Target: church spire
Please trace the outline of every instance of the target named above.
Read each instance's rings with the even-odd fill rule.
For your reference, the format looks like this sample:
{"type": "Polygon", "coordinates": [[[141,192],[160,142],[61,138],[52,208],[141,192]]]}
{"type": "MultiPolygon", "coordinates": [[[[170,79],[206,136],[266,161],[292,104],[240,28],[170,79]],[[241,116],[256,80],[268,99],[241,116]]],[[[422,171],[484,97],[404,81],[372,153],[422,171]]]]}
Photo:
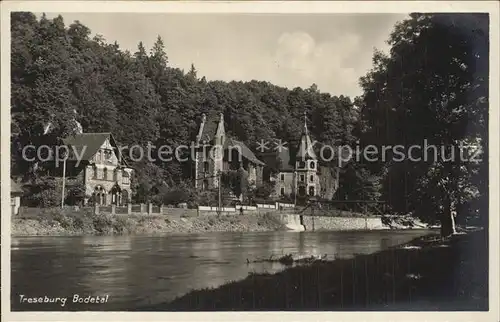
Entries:
{"type": "Polygon", "coordinates": [[[299,148],[297,155],[297,159],[317,159],[316,155],[313,148],[313,144],[308,132],[307,123],[307,114],[305,110],[304,112],[304,126],[302,135],[299,148]]]}
{"type": "Polygon", "coordinates": [[[307,136],[308,135],[307,122],[307,113],[305,110],[303,114],[304,116],[304,132],[307,136]]]}

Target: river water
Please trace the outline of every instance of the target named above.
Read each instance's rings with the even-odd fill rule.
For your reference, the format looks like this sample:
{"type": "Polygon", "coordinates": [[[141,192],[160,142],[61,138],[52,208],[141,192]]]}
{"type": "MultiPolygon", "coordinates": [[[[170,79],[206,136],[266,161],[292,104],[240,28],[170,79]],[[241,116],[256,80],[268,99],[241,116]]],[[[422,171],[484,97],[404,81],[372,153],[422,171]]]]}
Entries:
{"type": "Polygon", "coordinates": [[[300,232],[208,233],[197,235],[139,236],[34,237],[17,237],[12,239],[11,268],[11,310],[105,310],[118,311],[133,310],[143,306],[168,301],[193,289],[218,286],[229,281],[243,279],[251,272],[276,272],[285,268],[279,263],[246,263],[253,260],[292,253],[298,255],[327,255],[328,259],[353,257],[357,254],[368,254],[410,241],[415,238],[430,233],[426,230],[410,230],[400,231],[389,230],[385,231],[300,232]],[[61,302],[50,304],[21,303],[21,294],[24,298],[49,297],[69,298],[63,307],[61,302]],[[108,296],[106,304],[72,304],[74,294],[84,297],[89,296],[108,296]]]}

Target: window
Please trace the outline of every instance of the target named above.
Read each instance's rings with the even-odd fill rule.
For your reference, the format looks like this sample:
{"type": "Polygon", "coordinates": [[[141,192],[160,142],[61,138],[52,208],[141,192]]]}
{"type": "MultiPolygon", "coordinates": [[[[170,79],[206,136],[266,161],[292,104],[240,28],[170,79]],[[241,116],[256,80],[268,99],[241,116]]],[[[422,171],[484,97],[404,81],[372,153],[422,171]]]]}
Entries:
{"type": "Polygon", "coordinates": [[[309,187],[309,194],[310,196],[314,196],[315,194],[315,190],[314,186],[310,186],[312,187],[309,187]]]}
{"type": "Polygon", "coordinates": [[[204,171],[206,174],[209,170],[209,163],[210,162],[206,161],[204,163],[204,171]]]}
{"type": "Polygon", "coordinates": [[[316,164],[314,163],[316,162],[312,161],[310,163],[310,167],[311,169],[315,169],[316,164]]]}
{"type": "Polygon", "coordinates": [[[93,179],[97,179],[97,173],[98,171],[95,165],[92,167],[92,177],[93,179]]]}
{"type": "Polygon", "coordinates": [[[125,171],[123,172],[122,183],[125,185],[129,185],[130,183],[130,175],[126,172],[125,171]]]}
{"type": "Polygon", "coordinates": [[[305,181],[305,175],[301,174],[300,177],[300,181],[303,182],[305,181]]]}
{"type": "Polygon", "coordinates": [[[103,151],[104,157],[104,161],[106,161],[110,162],[111,160],[112,155],[112,151],[108,149],[107,149],[103,151]]]}
{"type": "Polygon", "coordinates": [[[300,161],[299,163],[298,161],[298,168],[302,168],[301,169],[305,168],[305,162],[304,161],[300,161]]]}
{"type": "Polygon", "coordinates": [[[314,182],[314,177],[312,174],[310,177],[310,182],[314,182]]]}
{"type": "Polygon", "coordinates": [[[280,190],[281,196],[283,196],[285,195],[285,188],[283,187],[281,187],[281,192],[280,190]]]}
{"type": "Polygon", "coordinates": [[[103,171],[103,180],[108,180],[108,172],[107,168],[104,168],[103,171]]]}
{"type": "Polygon", "coordinates": [[[285,180],[285,175],[283,174],[280,175],[280,180],[283,181],[285,180]]]}
{"type": "Polygon", "coordinates": [[[113,181],[118,181],[118,171],[119,171],[118,169],[114,169],[113,174],[113,181]]]}

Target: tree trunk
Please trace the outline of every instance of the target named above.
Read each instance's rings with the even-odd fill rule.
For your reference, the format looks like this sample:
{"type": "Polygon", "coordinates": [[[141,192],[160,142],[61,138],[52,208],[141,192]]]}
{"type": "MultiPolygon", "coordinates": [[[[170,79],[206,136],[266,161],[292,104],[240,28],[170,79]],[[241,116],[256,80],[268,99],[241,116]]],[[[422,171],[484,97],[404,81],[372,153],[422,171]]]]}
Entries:
{"type": "Polygon", "coordinates": [[[454,210],[452,206],[452,203],[449,196],[445,197],[443,213],[441,215],[441,236],[444,238],[456,233],[455,220],[454,216],[455,214],[454,210]]]}

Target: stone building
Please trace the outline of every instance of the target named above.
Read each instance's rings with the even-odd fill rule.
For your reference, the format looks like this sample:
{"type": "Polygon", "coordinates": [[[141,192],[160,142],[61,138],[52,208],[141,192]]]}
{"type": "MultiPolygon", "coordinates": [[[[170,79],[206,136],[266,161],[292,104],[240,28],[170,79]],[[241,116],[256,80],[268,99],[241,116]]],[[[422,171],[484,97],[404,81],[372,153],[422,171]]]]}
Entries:
{"type": "Polygon", "coordinates": [[[259,186],[262,182],[262,175],[265,164],[255,156],[255,154],[243,143],[227,136],[224,125],[224,117],[222,113],[218,115],[213,114],[207,117],[204,113],[195,141],[196,150],[195,155],[194,166],[195,172],[194,183],[196,187],[202,190],[218,188],[219,180],[218,174],[231,170],[245,169],[248,174],[248,179],[251,186],[259,186]]]}
{"type": "Polygon", "coordinates": [[[339,176],[339,167],[332,167],[332,164],[327,164],[318,158],[319,152],[322,145],[318,143],[313,144],[313,141],[308,130],[306,117],[304,115],[304,124],[299,144],[291,149],[284,147],[278,151],[272,153],[268,153],[262,156],[268,167],[263,179],[275,182],[275,190],[273,195],[275,198],[292,197],[315,197],[323,199],[331,199],[338,188],[339,176]]]}
{"type": "MultiPolygon", "coordinates": [[[[65,171],[65,175],[66,181],[81,182],[85,188],[85,194],[84,205],[89,204],[109,205],[113,204],[118,205],[124,205],[130,202],[132,193],[131,188],[131,181],[133,170],[122,157],[121,152],[116,142],[111,133],[83,133],[82,125],[74,119],[76,132],[73,136],[63,139],[63,143],[69,149],[69,155],[66,162],[65,171]]],[[[57,176],[63,176],[62,170],[63,166],[59,164],[53,174],[57,176]]],[[[51,131],[52,125],[49,123],[45,128],[45,135],[51,131]]]]}
{"type": "Polygon", "coordinates": [[[72,151],[77,151],[77,153],[72,153],[67,161],[66,174],[66,178],[75,178],[84,184],[86,197],[84,203],[107,205],[113,204],[118,205],[124,205],[130,202],[131,196],[131,179],[133,171],[122,157],[118,147],[111,133],[80,133],[71,137],[64,139],[64,143],[72,151]],[[76,155],[81,156],[78,161],[76,155]]]}

